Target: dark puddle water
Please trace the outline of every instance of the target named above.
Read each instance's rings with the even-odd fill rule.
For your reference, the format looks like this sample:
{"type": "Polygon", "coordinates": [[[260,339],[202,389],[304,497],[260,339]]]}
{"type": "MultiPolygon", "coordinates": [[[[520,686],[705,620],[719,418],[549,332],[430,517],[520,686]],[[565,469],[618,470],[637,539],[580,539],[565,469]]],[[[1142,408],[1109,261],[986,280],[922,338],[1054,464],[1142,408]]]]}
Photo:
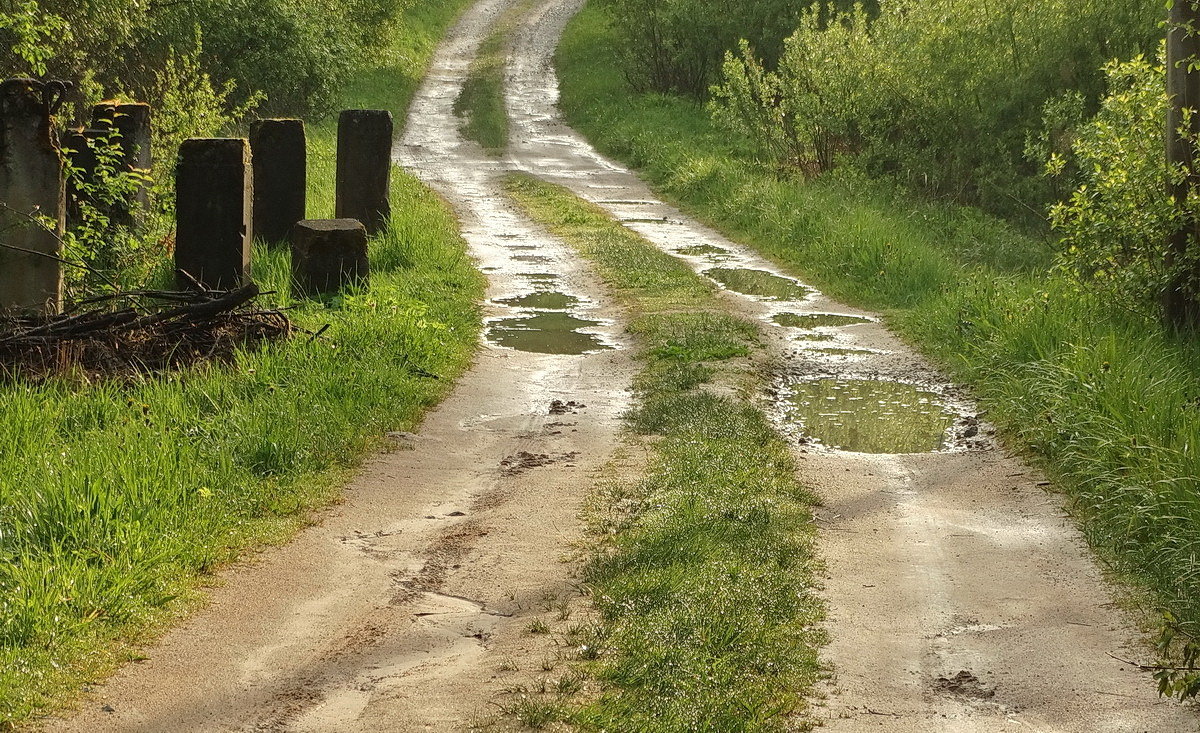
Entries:
{"type": "Polygon", "coordinates": [[[774,322],[781,326],[800,328],[838,327],[862,324],[872,322],[868,319],[854,316],[821,313],[813,314],[781,313],[774,317],[774,322]]]}
{"type": "Polygon", "coordinates": [[[794,280],[762,270],[737,268],[712,268],[703,273],[730,290],[742,294],[777,300],[799,300],[807,296],[812,291],[794,280]]]}
{"type": "Polygon", "coordinates": [[[729,250],[715,245],[704,244],[702,245],[696,245],[688,246],[676,249],[677,253],[688,256],[708,256],[717,257],[730,255],[729,250]]]}
{"type": "Polygon", "coordinates": [[[955,416],[944,407],[935,393],[905,383],[881,381],[828,379],[792,385],[788,398],[788,416],[798,423],[805,435],[831,448],[871,454],[897,454],[933,452],[945,448],[949,429],[955,416]]]}
{"type": "Polygon", "coordinates": [[[602,342],[598,336],[581,332],[577,329],[600,325],[598,321],[582,319],[563,312],[545,312],[527,316],[505,319],[495,322],[488,330],[488,339],[498,345],[526,352],[559,355],[578,355],[611,348],[602,342]]]}
{"type": "Polygon", "coordinates": [[[581,302],[580,298],[555,291],[539,291],[525,295],[496,301],[514,308],[563,311],[568,310],[581,302]]]}

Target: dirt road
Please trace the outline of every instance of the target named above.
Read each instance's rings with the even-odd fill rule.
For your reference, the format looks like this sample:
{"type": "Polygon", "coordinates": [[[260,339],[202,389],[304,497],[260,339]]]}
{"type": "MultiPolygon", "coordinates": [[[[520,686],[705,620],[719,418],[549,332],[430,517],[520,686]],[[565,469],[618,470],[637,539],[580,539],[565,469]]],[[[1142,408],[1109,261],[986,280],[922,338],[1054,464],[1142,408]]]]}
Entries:
{"type": "Polygon", "coordinates": [[[431,76],[417,96],[398,156],[455,204],[474,255],[491,278],[490,342],[460,387],[398,451],[372,461],[349,489],[347,501],[293,543],[230,575],[209,609],[197,615],[87,701],[80,716],[48,726],[56,730],[463,730],[504,684],[495,670],[510,659],[526,665],[548,653],[525,631],[549,601],[572,594],[571,564],[560,562],[579,533],[577,514],[589,477],[613,452],[633,366],[621,346],[622,319],[585,265],[506,206],[498,180],[506,168],[518,168],[569,187],[730,289],[723,295],[731,310],[759,320],[778,364],[776,390],[763,402],[796,437],[804,479],[826,499],[820,513],[832,642],[824,655],[834,672],[817,712],[831,731],[1193,731],[1198,722],[1190,710],[1156,698],[1149,679],[1107,656],[1143,656],[1077,533],[1028,467],[996,447],[967,399],[882,327],[874,316],[834,303],[658,200],[636,177],[602,157],[558,119],[551,53],[579,0],[541,0],[519,25],[509,70],[508,99],[514,142],[508,161],[496,162],[459,137],[451,107],[475,50],[494,19],[516,0],[483,0],[465,15],[437,55],[431,76]]]}

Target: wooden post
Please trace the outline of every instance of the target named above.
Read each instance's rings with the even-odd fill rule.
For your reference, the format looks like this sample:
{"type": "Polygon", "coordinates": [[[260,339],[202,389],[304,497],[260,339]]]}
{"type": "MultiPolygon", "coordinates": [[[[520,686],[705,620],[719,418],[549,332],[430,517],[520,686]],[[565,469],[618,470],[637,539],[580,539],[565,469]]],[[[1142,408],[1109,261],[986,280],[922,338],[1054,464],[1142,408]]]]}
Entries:
{"type": "Polygon", "coordinates": [[[29,79],[14,79],[0,83],[0,242],[8,246],[0,248],[0,311],[14,312],[57,313],[62,308],[63,278],[61,258],[61,238],[65,229],[65,186],[62,157],[54,141],[52,114],[57,102],[50,99],[52,85],[29,79]]]}
{"type": "MultiPolygon", "coordinates": [[[[1170,100],[1166,136],[1167,161],[1172,168],[1181,167],[1186,175],[1180,180],[1171,180],[1169,192],[1183,216],[1178,230],[1170,235],[1167,248],[1167,266],[1187,259],[1188,250],[1195,244],[1200,245],[1200,222],[1187,205],[1188,194],[1200,185],[1200,169],[1195,158],[1195,145],[1200,136],[1200,0],[1174,0],[1169,13],[1167,53],[1167,89],[1170,100]]],[[[1195,279],[1200,278],[1200,272],[1186,272],[1178,275],[1167,287],[1163,295],[1164,314],[1168,322],[1177,329],[1192,328],[1200,324],[1200,304],[1197,299],[1195,279]]]]}
{"type": "Polygon", "coordinates": [[[255,236],[270,243],[286,242],[297,222],[305,218],[307,186],[306,179],[306,143],[304,123],[297,119],[268,119],[255,121],[251,127],[250,140],[253,161],[254,193],[253,227],[255,236]]]}
{"type": "Polygon", "coordinates": [[[383,230],[390,215],[390,178],[393,131],[393,120],[390,112],[379,110],[349,110],[341,113],[339,120],[336,182],[336,217],[359,220],[372,236],[383,230]]]}
{"type": "MultiPolygon", "coordinates": [[[[249,144],[245,139],[188,139],[180,148],[176,176],[176,203],[177,221],[175,251],[176,268],[183,271],[207,288],[227,290],[235,289],[249,282],[252,235],[252,185],[249,144]]],[[[181,275],[177,281],[183,290],[195,287],[189,279],[181,275]]]]}

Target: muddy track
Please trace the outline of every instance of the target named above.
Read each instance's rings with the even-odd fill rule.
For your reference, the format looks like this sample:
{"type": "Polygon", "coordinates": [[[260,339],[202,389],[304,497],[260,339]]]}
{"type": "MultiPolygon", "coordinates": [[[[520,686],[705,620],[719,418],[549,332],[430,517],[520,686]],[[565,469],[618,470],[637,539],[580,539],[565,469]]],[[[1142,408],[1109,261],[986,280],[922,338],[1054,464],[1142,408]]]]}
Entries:
{"type": "Polygon", "coordinates": [[[485,344],[476,366],[414,436],[397,436],[398,451],[371,460],[347,491],[345,501],[292,543],[228,574],[208,607],[86,700],[79,716],[49,724],[54,730],[463,730],[484,711],[506,683],[495,671],[504,660],[538,660],[553,651],[526,630],[548,601],[575,593],[571,564],[562,561],[579,535],[578,514],[592,474],[613,454],[633,366],[621,344],[622,317],[585,264],[506,205],[499,180],[507,169],[527,170],[602,206],[653,242],[731,286],[722,296],[730,310],[761,322],[777,368],[776,390],[763,403],[795,437],[804,479],[826,499],[819,513],[832,641],[824,656],[834,672],[817,713],[833,731],[1189,731],[1198,729],[1190,710],[1156,699],[1149,679],[1108,657],[1143,655],[1057,497],[1043,493],[1036,473],[995,446],[967,397],[888,333],[873,315],[845,307],[790,279],[776,279],[771,265],[659,201],[635,176],[599,155],[559,120],[551,55],[564,26],[582,0],[541,0],[518,27],[507,80],[514,143],[508,160],[496,161],[460,138],[451,108],[473,54],[495,18],[517,0],[483,0],[467,12],[438,52],[430,77],[418,94],[397,156],[454,204],[473,254],[491,280],[487,317],[492,340],[550,354],[485,344]],[[568,326],[552,338],[531,337],[531,318],[548,315],[568,326]],[[926,412],[931,421],[911,429],[919,443],[888,441],[911,428],[908,412],[926,412]],[[862,385],[899,384],[903,395],[881,399],[862,385]],[[866,453],[835,449],[906,450],[932,439],[922,454],[866,453]],[[861,402],[894,403],[894,409],[861,412],[861,402]],[[812,322],[809,316],[828,312],[855,318],[812,322]],[[838,403],[838,410],[808,409],[814,401],[838,403]]]}

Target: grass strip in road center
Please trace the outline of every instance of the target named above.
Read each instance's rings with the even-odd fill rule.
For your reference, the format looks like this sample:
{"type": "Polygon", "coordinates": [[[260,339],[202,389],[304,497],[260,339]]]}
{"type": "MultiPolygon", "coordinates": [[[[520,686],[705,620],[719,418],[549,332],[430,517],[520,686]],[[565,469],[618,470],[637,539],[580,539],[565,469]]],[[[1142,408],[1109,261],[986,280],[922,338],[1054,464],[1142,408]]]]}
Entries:
{"type": "Polygon", "coordinates": [[[818,675],[817,650],[825,638],[817,625],[824,612],[814,590],[813,496],[798,483],[792,452],[750,397],[764,385],[750,358],[760,346],[756,324],[723,312],[712,287],[683,264],[562,188],[516,174],[506,181],[509,193],[526,213],[589,258],[634,316],[630,326],[645,365],[636,382],[637,404],[627,417],[629,428],[651,450],[648,466],[641,480],[608,482],[590,515],[597,547],[584,575],[598,614],[598,624],[572,639],[599,689],[597,694],[555,700],[538,707],[526,699],[513,712],[526,724],[564,720],[588,729],[654,731],[707,730],[734,731],[789,730],[804,725],[804,694],[818,675]]]}
{"type": "Polygon", "coordinates": [[[468,73],[453,107],[454,114],[461,119],[460,130],[465,138],[477,142],[490,155],[501,156],[509,145],[510,126],[504,97],[506,68],[511,37],[518,21],[529,6],[529,2],[520,2],[502,13],[480,45],[468,69],[468,73]]]}

